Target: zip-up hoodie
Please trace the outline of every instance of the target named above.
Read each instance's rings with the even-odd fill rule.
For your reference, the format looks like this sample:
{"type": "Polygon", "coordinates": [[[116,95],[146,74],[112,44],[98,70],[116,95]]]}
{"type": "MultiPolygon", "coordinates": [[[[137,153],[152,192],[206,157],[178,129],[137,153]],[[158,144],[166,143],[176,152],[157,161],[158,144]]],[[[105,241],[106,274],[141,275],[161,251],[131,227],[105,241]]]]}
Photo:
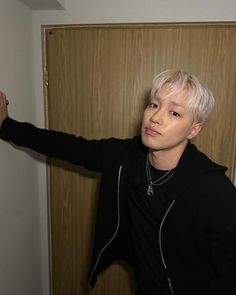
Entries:
{"type": "MultiPolygon", "coordinates": [[[[236,189],[225,175],[226,168],[218,165],[213,162],[189,142],[178,164],[173,178],[169,197],[170,203],[163,217],[157,239],[159,243],[156,251],[160,251],[170,289],[170,294],[182,295],[187,294],[219,294],[236,295],[236,189]]],[[[121,259],[132,266],[132,247],[130,234],[128,210],[126,204],[129,181],[129,175],[138,168],[139,160],[146,156],[147,150],[143,145],[139,136],[132,139],[115,139],[89,140],[64,133],[37,128],[31,124],[18,122],[10,118],[4,120],[0,132],[0,137],[15,144],[29,148],[51,157],[58,158],[89,169],[102,173],[93,252],[89,278],[90,287],[94,287],[98,274],[115,260],[121,259]]]]}

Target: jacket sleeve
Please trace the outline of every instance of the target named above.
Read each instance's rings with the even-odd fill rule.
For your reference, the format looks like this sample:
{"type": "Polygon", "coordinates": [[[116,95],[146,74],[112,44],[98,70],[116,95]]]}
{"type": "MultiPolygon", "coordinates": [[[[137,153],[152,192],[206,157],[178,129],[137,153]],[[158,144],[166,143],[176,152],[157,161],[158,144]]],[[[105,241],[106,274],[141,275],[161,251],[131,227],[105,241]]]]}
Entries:
{"type": "Polygon", "coordinates": [[[236,189],[227,177],[219,178],[216,177],[214,187],[214,197],[207,211],[208,221],[209,229],[208,227],[212,263],[215,270],[215,280],[211,282],[210,290],[207,291],[207,294],[215,294],[220,295],[224,294],[231,295],[236,295],[236,189]]]}
{"type": "Polygon", "coordinates": [[[105,157],[112,148],[115,143],[120,140],[112,139],[92,140],[88,140],[80,136],[78,137],[74,135],[61,132],[37,128],[32,124],[24,122],[19,122],[8,117],[3,122],[0,131],[0,138],[16,145],[28,148],[45,155],[51,157],[67,161],[77,165],[80,165],[95,171],[102,172],[105,157]]]}

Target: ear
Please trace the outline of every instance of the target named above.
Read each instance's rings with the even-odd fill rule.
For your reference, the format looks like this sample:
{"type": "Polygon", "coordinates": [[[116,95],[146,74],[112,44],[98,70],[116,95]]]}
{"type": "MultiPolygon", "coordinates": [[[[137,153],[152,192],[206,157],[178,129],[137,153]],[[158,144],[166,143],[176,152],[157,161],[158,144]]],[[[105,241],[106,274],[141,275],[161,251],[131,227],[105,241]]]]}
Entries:
{"type": "Polygon", "coordinates": [[[200,132],[203,127],[203,123],[193,123],[193,126],[192,124],[191,129],[189,135],[188,134],[187,139],[192,139],[200,132]]]}

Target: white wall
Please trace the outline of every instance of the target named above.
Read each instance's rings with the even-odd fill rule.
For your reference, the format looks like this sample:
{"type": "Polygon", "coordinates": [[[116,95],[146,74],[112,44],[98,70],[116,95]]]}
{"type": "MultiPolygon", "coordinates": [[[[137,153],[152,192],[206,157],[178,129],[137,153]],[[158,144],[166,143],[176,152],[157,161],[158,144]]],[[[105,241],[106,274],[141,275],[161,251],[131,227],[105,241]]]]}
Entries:
{"type": "MultiPolygon", "coordinates": [[[[14,148],[7,143],[0,141],[0,163],[1,167],[0,172],[0,294],[5,295],[42,295],[41,284],[41,263],[39,215],[37,180],[37,167],[36,162],[31,156],[24,152],[14,148]]],[[[35,103],[33,98],[32,59],[32,13],[27,7],[15,0],[1,0],[0,7],[0,89],[8,95],[10,101],[9,110],[11,115],[20,120],[24,120],[35,121],[35,103]]]]}
{"type": "MultiPolygon", "coordinates": [[[[10,99],[10,114],[20,120],[27,120],[35,123],[40,127],[44,126],[44,112],[42,76],[41,25],[50,24],[110,23],[149,22],[220,21],[236,21],[236,2],[232,0],[197,0],[118,0],[64,0],[66,11],[35,11],[31,12],[22,4],[14,0],[1,0],[0,9],[0,88],[8,94],[10,99]],[[30,32],[32,15],[32,32],[30,32]],[[33,48],[30,47],[33,40],[33,48]]],[[[1,183],[0,192],[0,294],[7,295],[25,295],[32,294],[49,295],[48,249],[47,200],[46,177],[46,167],[44,163],[36,161],[26,153],[13,148],[6,143],[0,142],[0,161],[1,165],[0,176],[1,183]],[[42,264],[42,291],[40,287],[40,257],[42,264]]]]}

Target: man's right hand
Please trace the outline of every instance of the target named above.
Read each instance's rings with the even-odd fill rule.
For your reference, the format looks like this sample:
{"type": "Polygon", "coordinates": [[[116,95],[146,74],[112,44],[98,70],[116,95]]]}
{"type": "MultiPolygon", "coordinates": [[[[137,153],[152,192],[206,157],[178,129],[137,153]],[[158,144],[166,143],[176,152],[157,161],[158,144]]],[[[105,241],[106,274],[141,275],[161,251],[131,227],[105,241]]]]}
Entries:
{"type": "Polygon", "coordinates": [[[8,106],[9,102],[6,97],[6,95],[2,92],[0,90],[0,128],[2,124],[2,123],[8,116],[8,109],[7,104],[8,106]]]}

